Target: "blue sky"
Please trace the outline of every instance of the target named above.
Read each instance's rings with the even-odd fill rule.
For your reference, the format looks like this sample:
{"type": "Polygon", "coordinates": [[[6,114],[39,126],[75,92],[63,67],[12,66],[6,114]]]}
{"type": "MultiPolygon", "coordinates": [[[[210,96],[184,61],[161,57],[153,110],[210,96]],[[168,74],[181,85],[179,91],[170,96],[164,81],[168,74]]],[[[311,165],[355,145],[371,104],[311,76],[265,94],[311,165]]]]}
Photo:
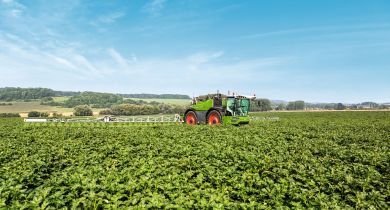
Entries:
{"type": "Polygon", "coordinates": [[[258,97],[289,100],[303,100],[313,102],[358,102],[365,101],[390,102],[390,0],[317,0],[283,0],[266,1],[262,0],[235,1],[227,0],[152,0],[148,1],[114,0],[51,0],[0,0],[0,86],[47,87],[59,90],[86,90],[125,93],[178,93],[192,95],[204,94],[218,90],[225,92],[229,90],[244,94],[256,93],[258,97]]]}

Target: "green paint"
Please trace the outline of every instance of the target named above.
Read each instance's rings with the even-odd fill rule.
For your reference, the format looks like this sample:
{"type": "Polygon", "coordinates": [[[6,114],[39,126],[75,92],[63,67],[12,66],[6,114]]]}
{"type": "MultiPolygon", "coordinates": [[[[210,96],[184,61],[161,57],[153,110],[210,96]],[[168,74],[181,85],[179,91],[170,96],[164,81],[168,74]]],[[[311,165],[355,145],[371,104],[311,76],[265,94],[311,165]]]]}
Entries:
{"type": "Polygon", "coordinates": [[[212,108],[213,106],[213,99],[208,99],[208,100],[201,102],[199,102],[191,106],[191,108],[197,111],[206,111],[212,108]]]}
{"type": "Polygon", "coordinates": [[[249,116],[223,116],[222,119],[222,123],[225,124],[239,125],[242,124],[248,124],[250,120],[249,116]]]}

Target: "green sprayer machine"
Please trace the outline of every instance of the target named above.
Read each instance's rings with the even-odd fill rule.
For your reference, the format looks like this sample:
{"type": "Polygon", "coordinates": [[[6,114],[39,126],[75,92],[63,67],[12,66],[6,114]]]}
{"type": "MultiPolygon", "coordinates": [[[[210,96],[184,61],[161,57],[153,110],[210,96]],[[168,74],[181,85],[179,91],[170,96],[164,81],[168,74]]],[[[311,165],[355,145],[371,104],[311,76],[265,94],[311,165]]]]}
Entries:
{"type": "Polygon", "coordinates": [[[248,113],[250,108],[250,100],[255,99],[255,96],[251,96],[233,95],[224,96],[218,93],[201,97],[197,97],[193,99],[191,107],[185,111],[183,118],[185,123],[190,125],[201,124],[207,124],[211,125],[226,124],[238,125],[243,124],[248,124],[250,120],[248,113]]]}
{"type": "Polygon", "coordinates": [[[224,95],[217,93],[193,98],[191,106],[185,111],[183,115],[176,114],[171,116],[167,115],[139,116],[105,116],[98,118],[91,117],[65,118],[28,118],[23,121],[33,123],[44,123],[48,122],[57,123],[92,123],[96,122],[111,123],[149,124],[168,123],[184,123],[190,125],[204,124],[215,125],[225,124],[228,125],[235,125],[248,124],[250,120],[259,120],[255,118],[250,118],[248,114],[249,112],[251,100],[255,99],[255,96],[231,95],[224,95]]]}

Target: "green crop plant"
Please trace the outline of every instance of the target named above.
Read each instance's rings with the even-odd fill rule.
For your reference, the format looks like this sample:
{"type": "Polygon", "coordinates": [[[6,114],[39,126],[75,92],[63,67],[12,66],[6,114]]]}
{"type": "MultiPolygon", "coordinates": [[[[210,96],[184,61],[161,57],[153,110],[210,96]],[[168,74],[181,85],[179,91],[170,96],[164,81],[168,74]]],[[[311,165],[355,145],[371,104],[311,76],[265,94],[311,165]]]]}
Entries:
{"type": "Polygon", "coordinates": [[[19,119],[0,119],[0,209],[123,209],[134,208],[138,209],[153,208],[208,209],[271,209],[280,208],[289,209],[389,209],[390,175],[390,112],[341,112],[307,113],[269,113],[251,114],[260,117],[279,117],[279,121],[253,121],[249,125],[238,127],[226,125],[214,126],[159,125],[143,126],[109,123],[44,123],[28,124],[19,119]]]}

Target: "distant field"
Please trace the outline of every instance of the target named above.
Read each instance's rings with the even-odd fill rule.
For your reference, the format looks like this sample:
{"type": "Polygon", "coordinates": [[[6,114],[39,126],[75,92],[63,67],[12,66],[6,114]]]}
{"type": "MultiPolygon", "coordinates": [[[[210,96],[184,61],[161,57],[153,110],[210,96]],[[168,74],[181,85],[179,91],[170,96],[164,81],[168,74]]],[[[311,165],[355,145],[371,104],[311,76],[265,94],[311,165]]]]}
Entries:
{"type": "Polygon", "coordinates": [[[189,99],[160,99],[156,98],[148,99],[132,98],[128,98],[134,100],[142,100],[148,102],[155,101],[161,103],[171,104],[178,105],[187,105],[191,103],[191,100],[189,99]]]}
{"type": "MultiPolygon", "coordinates": [[[[56,106],[41,105],[39,101],[23,102],[19,101],[13,102],[9,102],[13,104],[10,106],[0,106],[0,113],[21,113],[23,118],[24,117],[25,117],[23,113],[27,113],[31,111],[49,112],[51,113],[55,112],[59,113],[63,113],[65,115],[71,115],[73,111],[73,108],[67,108],[56,106]]],[[[186,99],[147,99],[131,98],[134,100],[142,100],[148,102],[155,101],[161,103],[171,104],[178,105],[186,105],[190,104],[190,100],[186,99]]],[[[69,99],[69,97],[53,97],[54,101],[57,102],[61,102],[65,101],[69,99]]],[[[93,110],[95,114],[104,109],[95,109],[97,108],[93,109],[93,110]]]]}
{"type": "Polygon", "coordinates": [[[28,112],[33,110],[36,111],[44,111],[51,112],[55,111],[60,112],[70,112],[74,110],[71,108],[55,107],[53,106],[41,105],[39,101],[34,101],[32,102],[12,102],[13,105],[9,106],[1,106],[0,109],[0,113],[4,113],[8,112],[17,113],[28,112]]]}
{"type": "MultiPolygon", "coordinates": [[[[73,111],[73,108],[67,108],[55,106],[41,105],[39,101],[33,101],[31,102],[10,102],[13,104],[10,106],[0,106],[0,113],[21,113],[22,117],[26,117],[26,114],[31,111],[49,112],[52,113],[54,112],[61,113],[67,116],[71,115],[73,111]]],[[[94,113],[98,114],[97,113],[103,109],[93,109],[94,113]]]]}

